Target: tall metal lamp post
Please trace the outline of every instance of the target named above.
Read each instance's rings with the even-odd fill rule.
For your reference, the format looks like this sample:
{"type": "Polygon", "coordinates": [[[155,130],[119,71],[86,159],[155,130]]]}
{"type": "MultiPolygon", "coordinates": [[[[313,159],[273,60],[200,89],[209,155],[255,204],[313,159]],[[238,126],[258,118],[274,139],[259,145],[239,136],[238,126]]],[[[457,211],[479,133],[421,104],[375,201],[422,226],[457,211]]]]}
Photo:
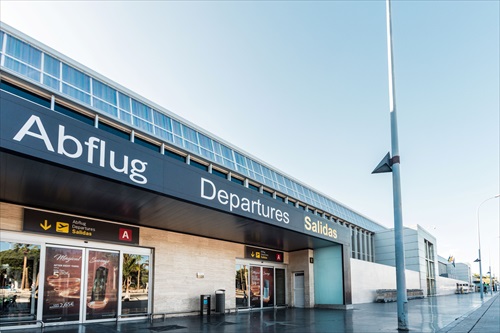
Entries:
{"type": "Polygon", "coordinates": [[[408,323],[408,307],[405,270],[404,243],[401,196],[400,167],[400,157],[398,140],[397,119],[395,95],[394,73],[393,66],[392,38],[391,13],[390,0],[386,0],[386,13],[387,35],[389,83],[389,99],[391,130],[391,145],[392,159],[389,152],[375,169],[372,173],[377,173],[392,172],[393,192],[394,222],[395,253],[396,269],[397,303],[398,330],[409,330],[408,323]]]}
{"type": "Polygon", "coordinates": [[[481,256],[481,251],[480,232],[479,215],[480,207],[486,202],[492,199],[494,199],[500,197],[500,194],[497,194],[497,195],[486,199],[478,206],[477,210],[477,214],[478,234],[478,242],[479,248],[478,252],[479,258],[478,256],[479,267],[480,273],[479,271],[480,287],[480,298],[482,299],[484,298],[483,289],[482,265],[481,256]]]}

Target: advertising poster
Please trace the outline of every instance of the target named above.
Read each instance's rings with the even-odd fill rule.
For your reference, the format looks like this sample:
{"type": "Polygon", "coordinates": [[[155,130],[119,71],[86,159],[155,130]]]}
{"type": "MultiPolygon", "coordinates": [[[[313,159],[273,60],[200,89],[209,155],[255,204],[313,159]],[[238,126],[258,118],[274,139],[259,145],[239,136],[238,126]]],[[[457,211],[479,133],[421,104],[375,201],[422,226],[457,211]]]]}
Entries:
{"type": "Polygon", "coordinates": [[[88,269],[86,307],[86,320],[108,318],[116,318],[117,312],[117,303],[119,276],[118,277],[119,267],[119,255],[115,252],[108,252],[89,250],[88,257],[88,269]]]}
{"type": "Polygon", "coordinates": [[[261,271],[260,273],[261,268],[259,267],[251,266],[251,270],[250,282],[251,280],[250,289],[250,303],[251,307],[261,307],[260,301],[261,299],[261,271]]]}
{"type": "Polygon", "coordinates": [[[263,306],[264,307],[274,306],[274,268],[264,267],[263,270],[263,290],[262,294],[263,306]]]}
{"type": "Polygon", "coordinates": [[[82,254],[82,249],[75,249],[51,247],[46,246],[46,258],[43,315],[43,322],[47,322],[75,321],[79,320],[81,286],[82,254]]]}

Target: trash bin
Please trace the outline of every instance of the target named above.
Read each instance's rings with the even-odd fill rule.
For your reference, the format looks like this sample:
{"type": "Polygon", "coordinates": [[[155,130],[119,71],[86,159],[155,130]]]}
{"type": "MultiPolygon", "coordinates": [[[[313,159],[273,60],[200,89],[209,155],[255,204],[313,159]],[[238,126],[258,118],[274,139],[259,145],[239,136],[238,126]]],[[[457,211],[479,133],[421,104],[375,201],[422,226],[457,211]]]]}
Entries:
{"type": "Polygon", "coordinates": [[[206,315],[210,315],[211,307],[211,295],[200,295],[200,314],[202,317],[205,313],[206,311],[206,315]]]}
{"type": "Polygon", "coordinates": [[[215,291],[215,299],[216,303],[215,312],[223,314],[225,313],[225,291],[224,289],[220,289],[215,291]]]}

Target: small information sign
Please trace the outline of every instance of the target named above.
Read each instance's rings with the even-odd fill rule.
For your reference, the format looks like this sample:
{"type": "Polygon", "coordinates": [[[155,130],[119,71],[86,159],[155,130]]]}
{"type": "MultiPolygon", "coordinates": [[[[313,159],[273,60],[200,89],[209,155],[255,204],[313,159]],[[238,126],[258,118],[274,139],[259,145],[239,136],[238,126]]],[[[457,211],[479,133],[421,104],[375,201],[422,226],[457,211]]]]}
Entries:
{"type": "Polygon", "coordinates": [[[51,213],[43,211],[28,209],[24,209],[24,217],[23,230],[49,235],[53,235],[67,237],[72,237],[90,240],[99,240],[134,245],[139,245],[139,228],[131,226],[106,222],[90,219],[66,215],[51,213]]]}
{"type": "Polygon", "coordinates": [[[284,252],[275,251],[247,246],[245,248],[245,257],[248,258],[260,260],[264,261],[283,262],[284,260],[284,252]]]}

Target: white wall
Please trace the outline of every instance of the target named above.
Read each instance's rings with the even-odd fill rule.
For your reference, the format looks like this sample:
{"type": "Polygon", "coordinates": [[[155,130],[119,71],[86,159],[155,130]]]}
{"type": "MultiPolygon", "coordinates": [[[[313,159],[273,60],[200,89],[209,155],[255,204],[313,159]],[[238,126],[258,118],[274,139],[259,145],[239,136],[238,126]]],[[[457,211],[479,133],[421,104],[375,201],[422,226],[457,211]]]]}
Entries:
{"type": "Polygon", "coordinates": [[[436,295],[445,295],[454,294],[456,289],[456,284],[458,283],[462,283],[467,282],[469,281],[463,281],[455,279],[438,276],[437,278],[436,276],[436,295]]]}
{"type": "MultiPolygon", "coordinates": [[[[351,270],[352,296],[352,304],[369,303],[374,302],[376,298],[376,289],[396,289],[396,272],[395,267],[350,258],[351,270]]],[[[412,271],[407,269],[405,272],[407,289],[420,289],[420,276],[419,272],[412,271]]],[[[426,292],[424,289],[424,295],[426,292]]]]}

